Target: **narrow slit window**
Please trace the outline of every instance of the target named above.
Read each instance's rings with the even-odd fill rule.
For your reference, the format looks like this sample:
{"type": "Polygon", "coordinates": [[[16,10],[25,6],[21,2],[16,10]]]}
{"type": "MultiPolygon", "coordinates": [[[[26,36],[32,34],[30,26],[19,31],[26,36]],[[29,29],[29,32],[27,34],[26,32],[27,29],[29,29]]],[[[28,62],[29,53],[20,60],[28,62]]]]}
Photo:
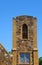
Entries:
{"type": "Polygon", "coordinates": [[[26,24],[23,24],[22,31],[22,37],[23,39],[27,39],[28,37],[28,28],[26,24]]]}
{"type": "Polygon", "coordinates": [[[25,59],[28,64],[30,61],[30,54],[28,53],[25,54],[25,59]]]}
{"type": "Polygon", "coordinates": [[[25,62],[24,55],[24,53],[21,53],[20,56],[20,60],[21,62],[25,62]]]}

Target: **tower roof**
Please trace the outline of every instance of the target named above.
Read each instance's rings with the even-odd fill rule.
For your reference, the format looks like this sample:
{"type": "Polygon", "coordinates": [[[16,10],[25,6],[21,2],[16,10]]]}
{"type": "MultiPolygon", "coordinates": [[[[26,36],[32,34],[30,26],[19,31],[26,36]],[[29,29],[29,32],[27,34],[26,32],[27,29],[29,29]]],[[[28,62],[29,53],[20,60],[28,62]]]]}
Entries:
{"type": "Polygon", "coordinates": [[[16,19],[23,20],[26,18],[32,19],[32,18],[36,19],[36,17],[25,15],[20,15],[22,16],[17,16],[16,19]]]}
{"type": "Polygon", "coordinates": [[[13,19],[21,20],[21,21],[27,18],[28,19],[33,19],[31,18],[36,19],[38,18],[32,16],[26,15],[20,15],[22,16],[17,16],[15,19],[13,16],[13,19]]]}

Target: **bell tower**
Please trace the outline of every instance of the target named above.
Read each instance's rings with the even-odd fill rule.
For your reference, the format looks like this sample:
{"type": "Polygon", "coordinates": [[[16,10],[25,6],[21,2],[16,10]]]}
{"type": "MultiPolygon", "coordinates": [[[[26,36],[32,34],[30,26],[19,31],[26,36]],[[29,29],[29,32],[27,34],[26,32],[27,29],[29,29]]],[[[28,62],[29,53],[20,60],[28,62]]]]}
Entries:
{"type": "Polygon", "coordinates": [[[12,48],[13,60],[12,65],[38,65],[38,55],[37,42],[37,19],[36,18],[32,16],[28,16],[24,15],[25,16],[18,16],[15,18],[13,18],[13,33],[12,31],[13,34],[12,39],[13,37],[12,42],[12,48]]]}

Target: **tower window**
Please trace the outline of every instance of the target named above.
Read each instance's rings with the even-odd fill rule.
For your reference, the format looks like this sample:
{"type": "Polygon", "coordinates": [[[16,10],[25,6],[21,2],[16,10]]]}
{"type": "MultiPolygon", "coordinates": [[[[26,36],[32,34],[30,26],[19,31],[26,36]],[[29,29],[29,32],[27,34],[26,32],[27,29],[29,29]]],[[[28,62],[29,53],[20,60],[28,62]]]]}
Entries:
{"type": "Polygon", "coordinates": [[[28,37],[28,28],[26,24],[23,24],[22,29],[22,38],[27,39],[28,37]]]}
{"type": "Polygon", "coordinates": [[[30,60],[30,54],[28,53],[25,54],[25,59],[28,64],[30,60]]]}
{"type": "Polygon", "coordinates": [[[20,62],[25,62],[24,55],[24,53],[21,53],[20,56],[20,62]]]}
{"type": "Polygon", "coordinates": [[[29,63],[30,61],[30,54],[28,53],[20,53],[20,62],[23,63],[29,63]]]}

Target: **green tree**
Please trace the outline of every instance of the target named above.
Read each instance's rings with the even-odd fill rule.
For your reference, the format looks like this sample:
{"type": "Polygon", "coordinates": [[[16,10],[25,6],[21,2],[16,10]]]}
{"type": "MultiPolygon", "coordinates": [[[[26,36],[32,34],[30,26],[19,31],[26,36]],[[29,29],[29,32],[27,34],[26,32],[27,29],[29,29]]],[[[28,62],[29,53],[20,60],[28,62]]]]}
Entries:
{"type": "Polygon", "coordinates": [[[10,54],[12,54],[12,51],[7,52],[10,54]]]}
{"type": "Polygon", "coordinates": [[[42,57],[40,57],[39,60],[39,65],[42,65],[42,57]]]}

